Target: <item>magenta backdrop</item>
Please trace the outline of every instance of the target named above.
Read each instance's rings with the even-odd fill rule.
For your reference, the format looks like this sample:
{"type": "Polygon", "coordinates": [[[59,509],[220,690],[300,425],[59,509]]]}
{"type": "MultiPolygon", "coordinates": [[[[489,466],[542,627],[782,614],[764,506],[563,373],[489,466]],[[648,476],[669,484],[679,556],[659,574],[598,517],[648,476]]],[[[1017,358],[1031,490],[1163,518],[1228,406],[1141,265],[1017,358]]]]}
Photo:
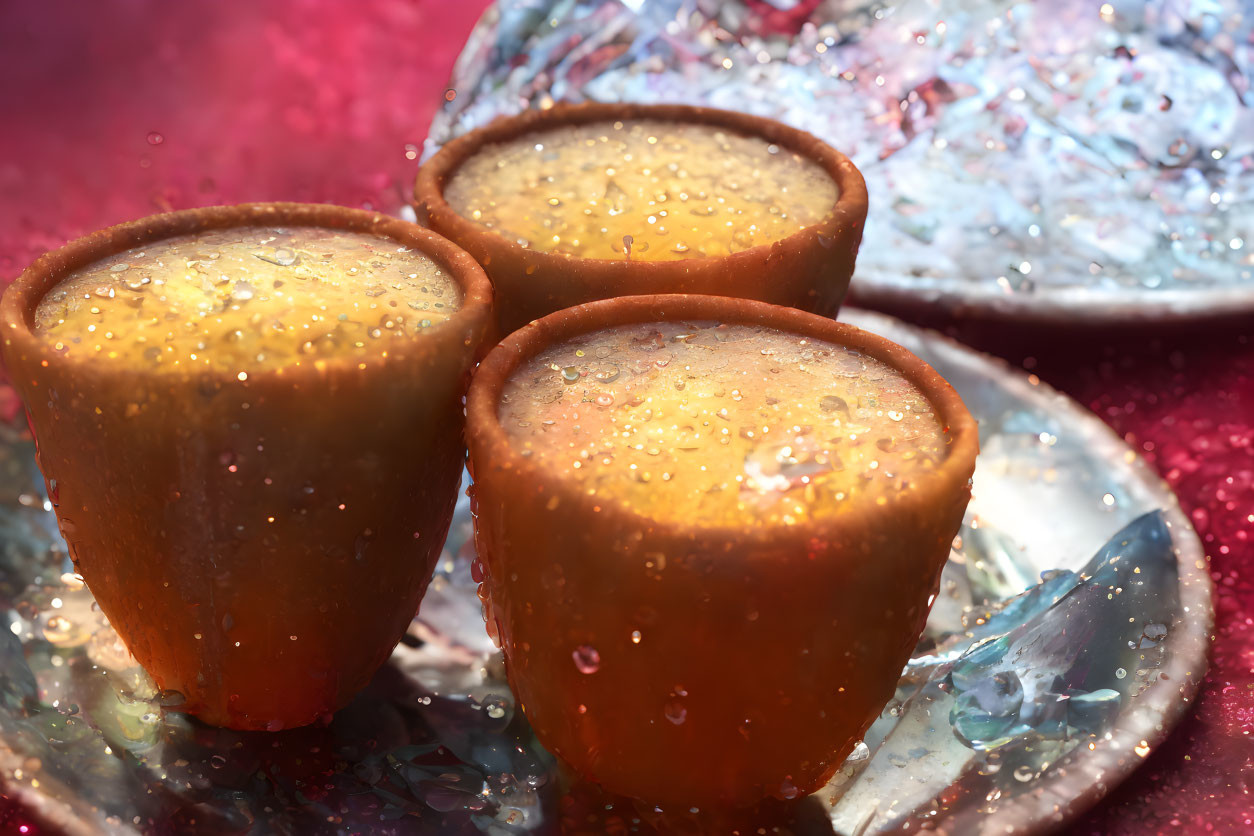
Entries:
{"type": "MultiPolygon", "coordinates": [[[[7,284],[35,255],[99,227],[163,210],[254,200],[318,201],[395,211],[403,204],[417,167],[416,156],[456,55],[486,0],[262,0],[255,2],[128,0],[93,2],[0,0],[0,285],[7,284]]],[[[1254,817],[1254,573],[1245,565],[1254,559],[1254,354],[1251,322],[1226,322],[1195,329],[1098,331],[1020,328],[940,319],[930,323],[1032,371],[1093,409],[1149,459],[1174,488],[1202,536],[1216,585],[1217,624],[1212,663],[1197,709],[1130,779],[1073,828],[1077,833],[1226,832],[1248,830],[1254,817]]],[[[0,414],[14,415],[18,403],[0,383],[0,414]]],[[[21,811],[0,812],[0,827],[21,822],[21,811]]]]}

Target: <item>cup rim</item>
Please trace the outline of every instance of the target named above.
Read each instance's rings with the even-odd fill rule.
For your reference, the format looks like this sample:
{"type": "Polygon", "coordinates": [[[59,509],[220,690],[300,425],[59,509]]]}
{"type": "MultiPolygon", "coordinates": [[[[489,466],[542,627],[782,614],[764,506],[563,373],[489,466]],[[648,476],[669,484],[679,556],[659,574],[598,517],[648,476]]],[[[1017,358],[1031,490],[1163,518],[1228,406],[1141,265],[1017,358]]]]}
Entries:
{"type": "MultiPolygon", "coordinates": [[[[214,230],[254,226],[322,227],[376,235],[414,248],[447,270],[463,291],[463,304],[455,313],[409,344],[421,347],[433,342],[428,337],[484,328],[490,319],[493,295],[490,282],[478,263],[455,243],[424,227],[382,213],[329,204],[312,204],[293,202],[257,202],[186,209],[153,215],[110,226],[71,241],[36,258],[4,291],[0,301],[0,337],[5,354],[18,352],[47,366],[54,362],[61,368],[88,370],[97,375],[110,367],[88,354],[59,353],[34,331],[33,318],[39,302],[66,276],[93,263],[132,248],[173,237],[214,230]]],[[[255,383],[319,374],[313,363],[288,367],[248,369],[248,379],[255,383]]],[[[189,372],[188,377],[234,379],[238,372],[224,367],[208,366],[189,372]]],[[[323,359],[322,369],[336,371],[357,368],[360,357],[334,356],[323,359]]],[[[373,366],[387,358],[369,358],[373,366]]],[[[129,374],[144,372],[128,367],[124,371],[129,374]]]]}
{"type": "Polygon", "coordinates": [[[834,241],[842,230],[860,226],[867,214],[868,192],[861,173],[847,156],[814,135],[769,118],[736,111],[681,104],[583,102],[556,104],[544,110],[528,110],[513,116],[501,116],[486,125],[450,140],[418,169],[413,194],[420,218],[425,213],[435,227],[449,231],[454,240],[480,243],[524,256],[539,269],[575,262],[591,287],[622,270],[648,270],[657,281],[668,281],[687,273],[695,259],[680,258],[652,261],[588,257],[557,251],[539,251],[524,246],[459,214],[444,198],[444,189],[452,175],[480,149],[525,135],[566,126],[613,120],[646,119],[717,126],[747,136],[758,136],[795,152],[820,165],[837,186],[837,197],[830,212],[816,223],[780,239],[721,256],[701,258],[700,263],[763,263],[775,247],[800,248],[805,240],[834,241]]]}
{"type": "Polygon", "coordinates": [[[512,471],[518,483],[581,505],[589,520],[600,518],[603,524],[628,524],[679,540],[691,540],[694,534],[708,540],[762,544],[803,543],[817,537],[839,542],[843,534],[853,530],[889,526],[904,515],[923,515],[943,504],[947,494],[966,489],[974,469],[979,444],[977,424],[956,391],[935,369],[900,345],[865,330],[812,313],[749,299],[691,294],[656,294],[612,298],[585,303],[550,314],[515,331],[489,352],[473,376],[467,397],[467,441],[471,452],[472,480],[480,467],[512,471]],[[883,505],[866,498],[854,498],[846,511],[827,518],[810,520],[798,525],[749,526],[687,524],[645,516],[617,499],[592,501],[571,482],[517,453],[499,420],[497,410],[504,386],[519,365],[549,347],[573,337],[604,328],[635,323],[698,319],[770,327],[855,348],[895,369],[930,400],[952,438],[946,458],[935,468],[918,474],[907,491],[895,494],[883,505]]]}

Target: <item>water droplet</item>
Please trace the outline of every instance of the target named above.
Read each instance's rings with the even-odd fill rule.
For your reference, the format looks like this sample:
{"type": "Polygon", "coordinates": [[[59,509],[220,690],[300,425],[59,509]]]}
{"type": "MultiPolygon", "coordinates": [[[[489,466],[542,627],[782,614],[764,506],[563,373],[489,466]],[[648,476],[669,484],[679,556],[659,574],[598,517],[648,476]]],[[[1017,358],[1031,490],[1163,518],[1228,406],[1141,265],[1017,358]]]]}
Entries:
{"type": "Polygon", "coordinates": [[[1141,648],[1153,647],[1166,638],[1168,631],[1167,627],[1163,624],[1149,624],[1143,629],[1142,640],[1140,644],[1141,648]]]}
{"type": "Polygon", "coordinates": [[[230,294],[231,298],[236,301],[247,301],[254,298],[255,292],[252,286],[248,282],[240,280],[236,282],[230,294]]]}
{"type": "Polygon", "coordinates": [[[595,648],[588,645],[581,645],[573,651],[572,655],[576,668],[583,674],[593,674],[599,670],[600,662],[600,657],[599,653],[595,648]]]}
{"type": "Polygon", "coordinates": [[[1127,671],[1121,667],[1116,669],[1115,674],[1116,678],[1122,680],[1127,676],[1127,671]]]}
{"type": "Polygon", "coordinates": [[[279,266],[293,266],[298,260],[298,256],[292,249],[285,247],[278,247],[271,253],[255,253],[256,257],[261,260],[279,266]]]}
{"type": "Polygon", "coordinates": [[[1031,767],[1027,765],[1021,765],[1016,767],[1013,773],[1014,778],[1018,781],[1025,782],[1032,780],[1035,775],[1035,770],[1031,767]]]}
{"type": "Polygon", "coordinates": [[[608,366],[594,372],[592,376],[594,380],[600,383],[609,383],[614,381],[620,376],[620,369],[616,366],[608,366]]]}
{"type": "Polygon", "coordinates": [[[502,647],[501,628],[499,619],[493,617],[489,618],[486,609],[486,601],[485,604],[485,611],[484,615],[486,632],[494,646],[499,649],[502,647]]]}
{"type": "Polygon", "coordinates": [[[220,754],[216,754],[210,757],[210,764],[213,769],[221,769],[226,765],[227,761],[226,757],[220,754]]]}
{"type": "Polygon", "coordinates": [[[164,137],[161,133],[154,131],[147,133],[146,140],[150,146],[158,146],[164,142],[164,137]]]}
{"type": "Polygon", "coordinates": [[[495,696],[491,696],[485,700],[483,704],[484,710],[488,717],[499,720],[506,716],[506,706],[505,702],[502,698],[495,696]]]}
{"type": "Polygon", "coordinates": [[[794,785],[790,779],[785,779],[780,785],[777,796],[785,800],[791,800],[797,798],[800,794],[799,789],[794,785]]]}
{"type": "Polygon", "coordinates": [[[579,369],[574,366],[567,366],[562,369],[562,378],[565,383],[570,384],[578,381],[580,377],[579,369]]]}
{"type": "Polygon", "coordinates": [[[86,634],[78,635],[84,631],[76,631],[74,623],[62,616],[57,615],[47,619],[43,631],[44,638],[53,645],[61,647],[71,646],[77,644],[80,638],[86,638],[86,634]]]}
{"type": "Polygon", "coordinates": [[[820,409],[825,412],[836,412],[838,411],[848,413],[849,409],[847,402],[841,397],[834,395],[827,395],[822,398],[819,403],[820,409]]]}
{"type": "Polygon", "coordinates": [[[642,636],[640,630],[636,630],[631,633],[631,640],[633,644],[639,644],[641,640],[642,636]]]}
{"type": "Polygon", "coordinates": [[[686,707],[678,699],[671,699],[664,705],[664,715],[668,721],[675,725],[681,725],[686,721],[687,713],[686,707]]]}

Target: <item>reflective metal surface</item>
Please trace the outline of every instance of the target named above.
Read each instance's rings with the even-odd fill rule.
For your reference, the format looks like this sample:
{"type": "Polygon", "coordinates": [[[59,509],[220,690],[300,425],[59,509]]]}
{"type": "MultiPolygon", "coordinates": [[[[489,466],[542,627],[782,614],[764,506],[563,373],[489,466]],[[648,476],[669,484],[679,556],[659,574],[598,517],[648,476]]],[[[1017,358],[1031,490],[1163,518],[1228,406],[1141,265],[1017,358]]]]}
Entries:
{"type": "MultiPolygon", "coordinates": [[[[925,824],[963,833],[1045,829],[1082,810],[1136,766],[1188,708],[1203,671],[1211,621],[1210,588],[1201,546],[1163,482],[1098,419],[1033,379],[944,339],[882,316],[850,310],[842,318],[896,340],[927,360],[954,384],[982,425],[973,501],[924,636],[892,702],[830,786],[817,796],[824,823],[796,833],[915,831],[925,824]]],[[[552,831],[561,810],[559,778],[551,758],[535,744],[503,681],[501,663],[484,631],[470,569],[468,502],[461,501],[444,557],[411,632],[369,688],[326,726],[271,733],[211,729],[178,713],[178,695],[158,692],[121,645],[69,564],[23,431],[0,427],[0,750],[5,790],[71,834],[160,830],[515,834],[552,831]]]]}
{"type": "Polygon", "coordinates": [[[449,85],[456,93],[434,120],[427,150],[498,115],[562,100],[677,102],[712,105],[772,117],[813,133],[850,155],[865,175],[872,205],[851,293],[858,304],[937,307],[990,316],[1065,322],[1189,319],[1254,310],[1254,9],[1247,0],[827,0],[504,0],[490,8],[466,44],[449,85]]]}

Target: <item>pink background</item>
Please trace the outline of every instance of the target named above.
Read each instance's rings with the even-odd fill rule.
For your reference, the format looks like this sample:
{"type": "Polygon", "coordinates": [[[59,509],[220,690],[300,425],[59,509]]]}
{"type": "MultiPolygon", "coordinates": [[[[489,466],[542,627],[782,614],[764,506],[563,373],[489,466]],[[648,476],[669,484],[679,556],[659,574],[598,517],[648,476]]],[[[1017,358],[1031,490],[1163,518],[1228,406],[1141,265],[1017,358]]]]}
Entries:
{"type": "MultiPolygon", "coordinates": [[[[431,115],[441,102],[452,62],[486,0],[262,0],[229,4],[210,0],[0,1],[0,285],[7,284],[39,253],[100,227],[164,210],[255,200],[330,202],[396,212],[407,197],[431,115]]],[[[1077,833],[1228,832],[1248,830],[1254,815],[1254,580],[1247,564],[1254,559],[1254,357],[1250,324],[1231,321],[1190,329],[1057,330],[932,319],[931,324],[1022,366],[1094,410],[1154,464],[1179,495],[1204,542],[1217,590],[1213,663],[1196,710],[1126,783],[1074,827],[1077,833]]],[[[0,416],[18,409],[11,392],[0,383],[0,416]]],[[[0,828],[26,822],[22,811],[0,810],[0,828]]]]}

